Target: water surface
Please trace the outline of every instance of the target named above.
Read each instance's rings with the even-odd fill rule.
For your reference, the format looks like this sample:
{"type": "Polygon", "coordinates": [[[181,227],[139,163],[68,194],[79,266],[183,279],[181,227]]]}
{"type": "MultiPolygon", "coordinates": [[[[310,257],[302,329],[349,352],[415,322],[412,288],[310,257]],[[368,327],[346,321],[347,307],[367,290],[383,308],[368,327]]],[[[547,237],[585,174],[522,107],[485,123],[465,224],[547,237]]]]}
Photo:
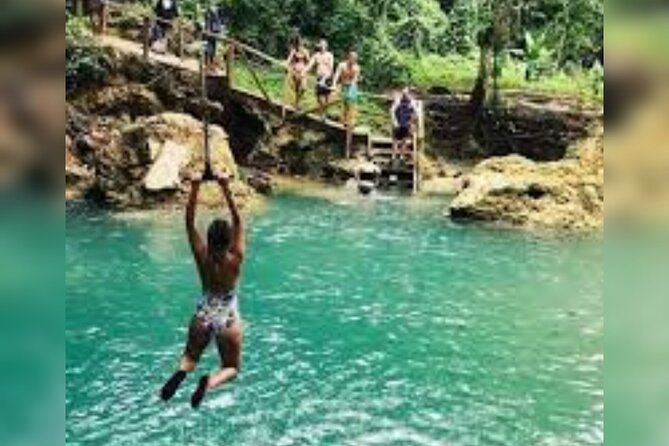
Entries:
{"type": "MultiPolygon", "coordinates": [[[[197,380],[192,375],[169,404],[160,402],[156,393],[173,368],[183,347],[186,326],[199,290],[185,237],[181,215],[148,213],[120,218],[93,213],[69,214],[66,244],[66,354],[66,443],[70,445],[511,445],[603,445],[603,358],[602,245],[598,237],[558,237],[453,225],[441,216],[442,203],[404,199],[370,200],[351,198],[337,202],[283,195],[271,201],[266,212],[251,218],[247,262],[240,291],[242,312],[246,328],[243,372],[238,380],[209,395],[198,412],[191,410],[188,402],[197,380]]],[[[197,372],[207,372],[217,366],[216,350],[208,349],[197,372]]]]}

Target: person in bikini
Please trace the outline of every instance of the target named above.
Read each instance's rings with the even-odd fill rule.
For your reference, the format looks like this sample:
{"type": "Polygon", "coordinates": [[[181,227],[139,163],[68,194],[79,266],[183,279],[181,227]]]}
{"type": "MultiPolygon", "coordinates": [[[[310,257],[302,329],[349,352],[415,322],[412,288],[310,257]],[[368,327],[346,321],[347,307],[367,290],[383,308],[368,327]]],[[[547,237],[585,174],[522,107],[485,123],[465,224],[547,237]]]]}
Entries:
{"type": "Polygon", "coordinates": [[[242,329],[237,300],[236,287],[245,253],[245,228],[229,186],[229,180],[225,178],[217,178],[231,216],[231,223],[223,219],[215,219],[208,227],[206,244],[195,227],[195,213],[201,180],[193,180],[186,210],[186,228],[189,242],[202,285],[202,296],[190,321],[186,345],[177,370],[162,387],[159,395],[164,402],[170,400],[188,373],[194,370],[203,352],[213,338],[216,342],[221,362],[221,368],[210,375],[206,374],[201,377],[191,399],[192,408],[197,408],[207,392],[236,377],[241,365],[242,329]]]}
{"type": "MultiPolygon", "coordinates": [[[[294,105],[295,109],[299,109],[299,105],[303,95],[306,90],[306,83],[307,67],[310,57],[309,52],[303,44],[300,37],[297,36],[292,39],[290,52],[286,62],[288,73],[287,81],[294,96],[294,105]]],[[[283,113],[285,119],[285,107],[283,113]]]]}
{"type": "Polygon", "coordinates": [[[345,61],[341,62],[338,66],[333,84],[333,88],[337,88],[341,81],[341,91],[343,103],[342,120],[346,128],[346,157],[350,158],[353,139],[353,133],[356,123],[357,111],[357,107],[360,95],[358,85],[360,79],[361,71],[358,61],[358,55],[352,48],[348,53],[345,61]]]}
{"type": "Polygon", "coordinates": [[[315,92],[319,108],[319,113],[322,119],[325,117],[325,110],[328,105],[330,96],[332,91],[332,84],[334,69],[334,57],[332,52],[328,51],[328,45],[326,39],[321,39],[317,46],[317,50],[313,55],[305,72],[309,73],[315,65],[317,78],[316,81],[315,92]]]}

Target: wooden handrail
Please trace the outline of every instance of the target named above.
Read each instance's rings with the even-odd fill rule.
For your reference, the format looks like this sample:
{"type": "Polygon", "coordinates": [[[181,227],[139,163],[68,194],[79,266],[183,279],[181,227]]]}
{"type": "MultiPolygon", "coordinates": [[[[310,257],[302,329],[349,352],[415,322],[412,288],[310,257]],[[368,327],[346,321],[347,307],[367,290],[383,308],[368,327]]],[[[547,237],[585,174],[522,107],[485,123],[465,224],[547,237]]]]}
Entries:
{"type": "Polygon", "coordinates": [[[261,51],[256,49],[249,45],[236,39],[234,39],[228,36],[215,35],[213,36],[217,36],[229,44],[231,44],[244,50],[251,54],[272,64],[280,66],[285,69],[286,67],[284,61],[275,58],[261,51]]]}
{"type": "MultiPolygon", "coordinates": [[[[291,115],[284,120],[288,121],[298,119],[303,117],[314,113],[320,111],[320,106],[309,109],[301,111],[296,111],[291,115]]],[[[342,100],[343,99],[339,98],[328,102],[323,108],[324,111],[335,105],[341,104],[342,100]]]]}
{"type": "MultiPolygon", "coordinates": [[[[270,97],[266,89],[258,77],[254,69],[250,66],[250,62],[246,53],[246,50],[242,49],[241,53],[247,63],[244,65],[246,69],[251,75],[254,82],[260,90],[264,97],[267,102],[271,101],[270,97]]],[[[235,47],[230,47],[233,48],[235,47]]]]}

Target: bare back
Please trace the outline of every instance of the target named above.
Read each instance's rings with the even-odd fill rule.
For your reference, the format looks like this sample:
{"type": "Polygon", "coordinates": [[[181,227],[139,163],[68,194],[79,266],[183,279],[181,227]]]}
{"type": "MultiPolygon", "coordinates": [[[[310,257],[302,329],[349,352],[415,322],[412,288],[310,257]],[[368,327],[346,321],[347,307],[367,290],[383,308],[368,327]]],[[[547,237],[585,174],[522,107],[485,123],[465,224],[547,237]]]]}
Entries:
{"type": "Polygon", "coordinates": [[[193,183],[186,210],[186,226],[189,242],[201,281],[203,294],[223,294],[234,290],[237,284],[245,254],[245,229],[244,225],[229,187],[227,179],[218,179],[227,205],[230,211],[232,222],[231,238],[229,246],[225,252],[217,253],[211,252],[200,236],[195,226],[195,211],[199,186],[199,182],[193,183]]]}
{"type": "Polygon", "coordinates": [[[241,265],[241,259],[236,255],[228,251],[223,257],[218,258],[208,253],[204,258],[201,266],[198,265],[203,294],[213,294],[215,295],[227,293],[235,289],[240,275],[241,265]]]}

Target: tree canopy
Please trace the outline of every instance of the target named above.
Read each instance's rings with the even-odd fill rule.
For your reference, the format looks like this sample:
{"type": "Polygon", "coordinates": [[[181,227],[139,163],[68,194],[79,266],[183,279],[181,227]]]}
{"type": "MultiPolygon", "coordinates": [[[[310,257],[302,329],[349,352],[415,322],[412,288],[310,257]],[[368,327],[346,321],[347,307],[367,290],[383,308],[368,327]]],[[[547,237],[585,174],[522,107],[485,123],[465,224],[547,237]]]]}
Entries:
{"type": "MultiPolygon", "coordinates": [[[[348,46],[355,46],[361,54],[367,69],[372,71],[373,83],[380,83],[384,78],[387,83],[401,82],[404,76],[401,59],[403,54],[436,54],[445,56],[454,53],[466,55],[476,51],[480,33],[495,20],[503,19],[508,27],[503,44],[506,49],[512,49],[519,53],[526,50],[527,35],[536,36],[533,43],[540,42],[550,54],[555,68],[590,67],[601,57],[603,45],[603,0],[273,0],[221,0],[222,5],[228,13],[231,30],[242,38],[276,55],[284,54],[290,36],[299,33],[307,39],[327,38],[334,51],[341,54],[348,46]]],[[[186,3],[205,3],[205,0],[186,0],[186,3]]]]}
{"type": "MultiPolygon", "coordinates": [[[[199,17],[206,6],[219,6],[224,12],[229,30],[238,38],[279,58],[285,57],[290,39],[298,33],[310,43],[325,37],[338,59],[352,46],[359,52],[364,74],[364,82],[368,87],[383,88],[409,83],[423,87],[444,87],[454,90],[471,89],[477,76],[481,51],[487,38],[494,53],[493,76],[505,87],[524,88],[526,83],[544,81],[549,90],[567,90],[580,93],[592,89],[592,84],[599,82],[603,57],[603,0],[238,0],[180,0],[182,14],[193,19],[199,17]]],[[[157,0],[127,0],[127,4],[140,3],[151,5],[157,0]]]]}

